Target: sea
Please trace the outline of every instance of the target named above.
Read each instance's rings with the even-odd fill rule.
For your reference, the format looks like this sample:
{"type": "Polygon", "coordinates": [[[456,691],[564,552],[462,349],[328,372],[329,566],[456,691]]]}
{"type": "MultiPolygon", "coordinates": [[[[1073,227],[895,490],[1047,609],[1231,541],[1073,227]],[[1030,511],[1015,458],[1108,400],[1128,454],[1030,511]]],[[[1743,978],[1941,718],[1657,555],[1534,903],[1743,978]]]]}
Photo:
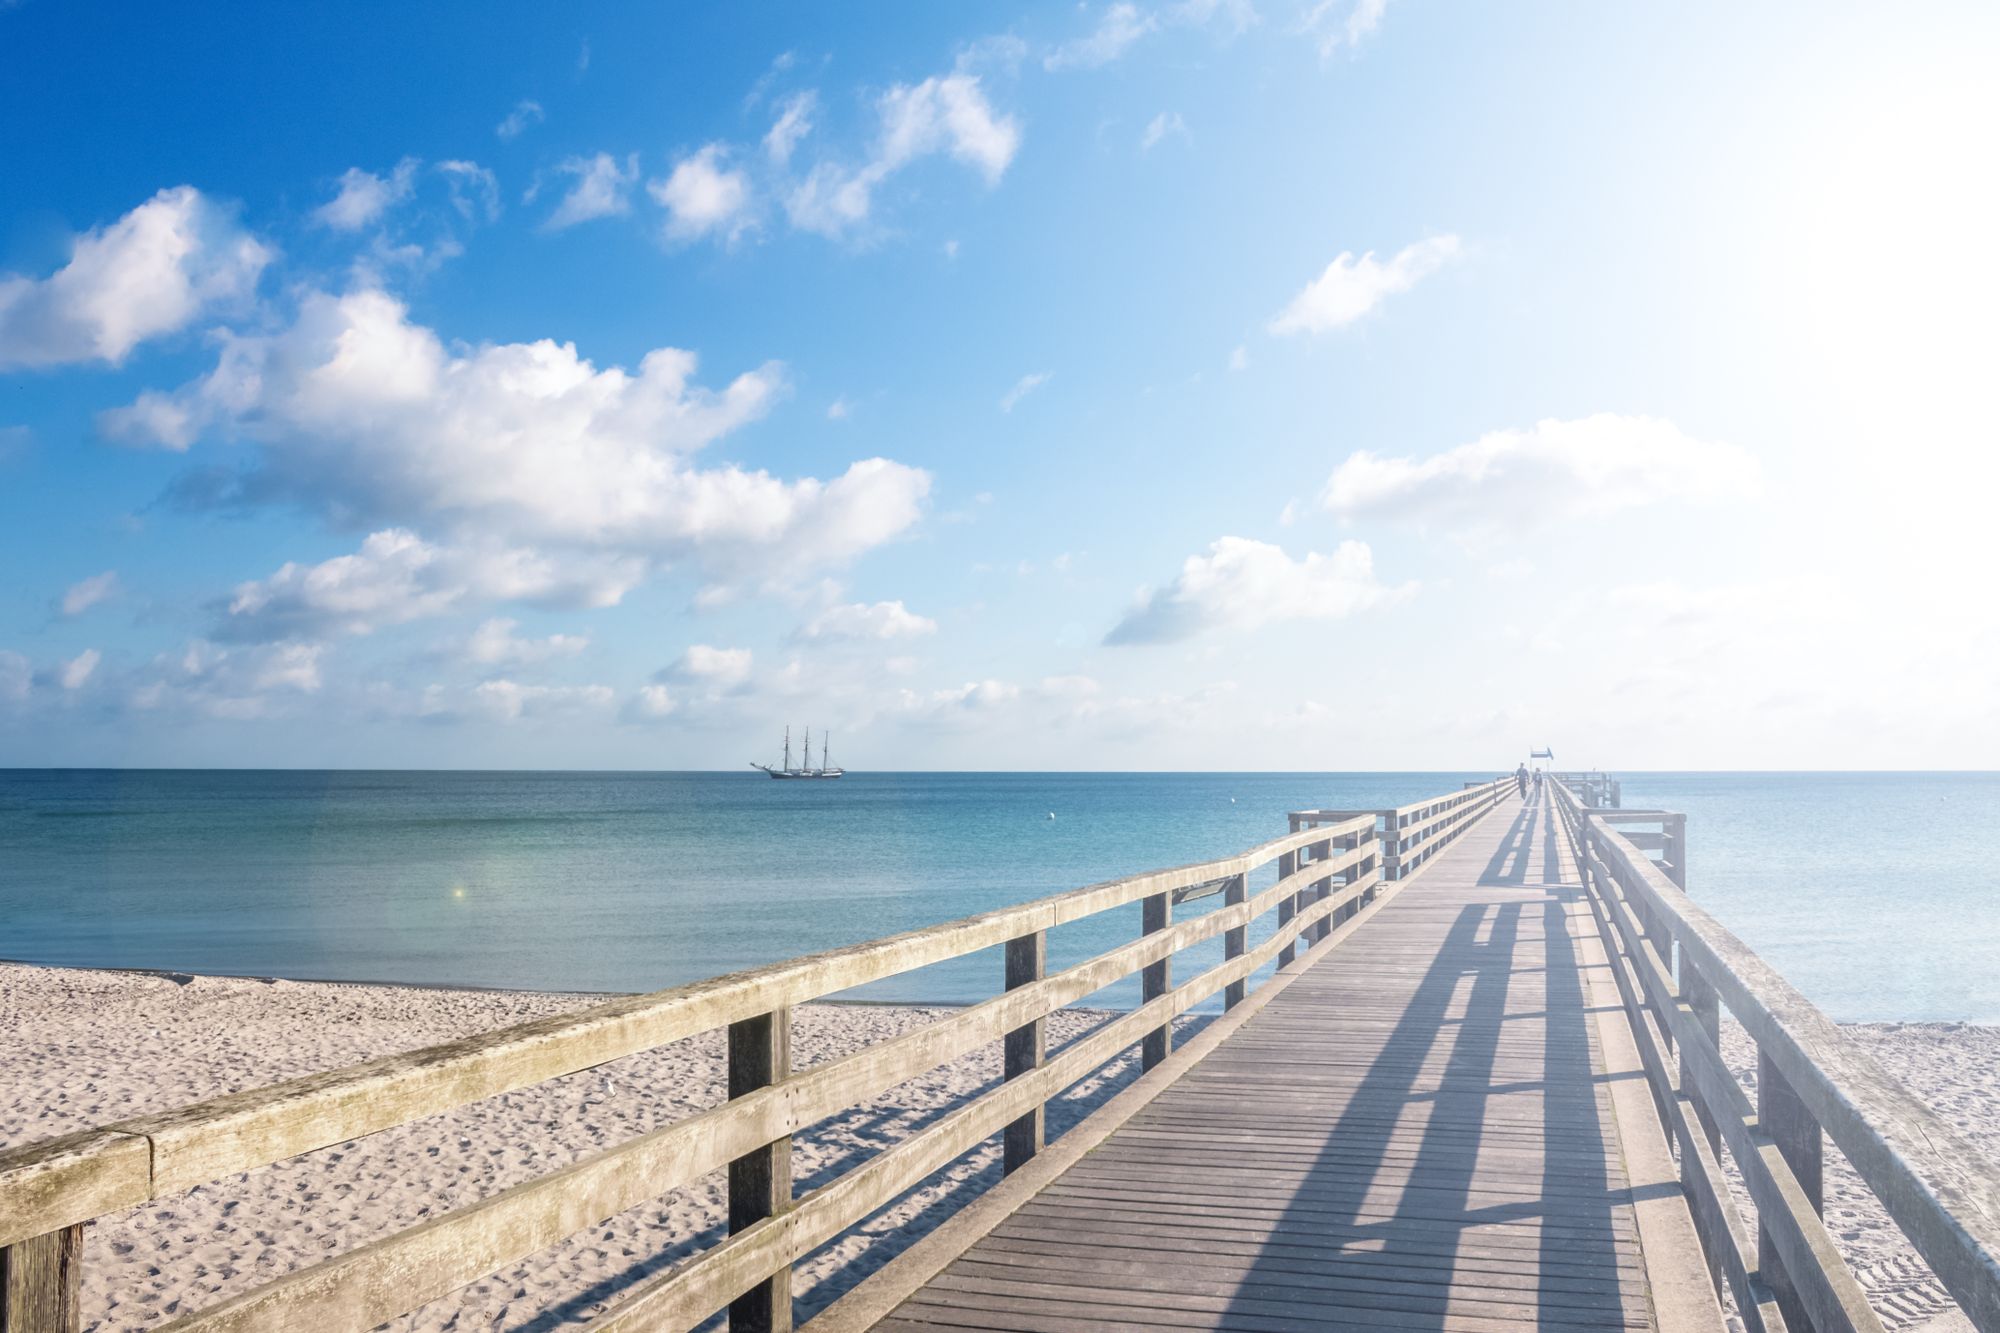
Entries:
{"type": "MultiPolygon", "coordinates": [[[[835,782],[775,782],[753,773],[0,770],[0,960],[306,979],[607,992],[647,991],[942,922],[1129,873],[1227,856],[1284,833],[1289,809],[1384,807],[1455,789],[1483,773],[855,773],[835,782]]],[[[1687,813],[1691,894],[1835,1019],[2000,1023],[2000,773],[1622,773],[1624,803],[1687,813]]],[[[873,984],[844,999],[967,1004],[997,993],[1003,973],[994,949],[873,984]]],[[[1136,905],[1051,932],[1052,968],[1132,939],[1136,905]]],[[[1195,970],[1219,959],[1219,944],[1182,953],[1175,966],[1195,970]]],[[[1091,998],[1113,1008],[1132,1004],[1137,990],[1126,981],[1091,998]]]]}

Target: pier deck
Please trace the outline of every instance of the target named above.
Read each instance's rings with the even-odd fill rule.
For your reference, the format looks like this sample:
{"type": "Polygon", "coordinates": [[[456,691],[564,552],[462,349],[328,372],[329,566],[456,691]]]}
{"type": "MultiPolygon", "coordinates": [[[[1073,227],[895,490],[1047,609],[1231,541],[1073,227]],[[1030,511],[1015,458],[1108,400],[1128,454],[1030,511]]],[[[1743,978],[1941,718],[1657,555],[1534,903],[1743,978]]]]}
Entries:
{"type": "Polygon", "coordinates": [[[1567,842],[1549,807],[1508,802],[1450,847],[1337,950],[1327,953],[1197,1064],[902,1303],[879,1327],[903,1333],[942,1327],[1054,1333],[1076,1329],[1590,1329],[1718,1326],[1700,1260],[1567,842]],[[1678,1290],[1657,1302],[1663,1280],[1678,1290]]]}

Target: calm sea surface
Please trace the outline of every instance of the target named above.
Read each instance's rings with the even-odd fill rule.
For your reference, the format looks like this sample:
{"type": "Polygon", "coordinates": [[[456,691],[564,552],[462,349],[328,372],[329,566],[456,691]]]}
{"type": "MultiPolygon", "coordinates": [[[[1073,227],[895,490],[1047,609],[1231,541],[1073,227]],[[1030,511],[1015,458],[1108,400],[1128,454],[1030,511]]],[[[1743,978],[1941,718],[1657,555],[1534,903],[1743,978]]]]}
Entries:
{"type": "MultiPolygon", "coordinates": [[[[1225,855],[1283,833],[1289,808],[1385,806],[1452,789],[1478,774],[856,774],[834,783],[778,783],[753,774],[54,771],[0,771],[0,959],[260,975],[584,990],[646,990],[922,926],[1121,874],[1225,855]]],[[[1691,892],[1835,1017],[2000,1021],[2000,774],[1626,774],[1625,805],[1662,805],[1689,813],[1691,892]]],[[[974,1001],[997,989],[1001,963],[991,950],[869,988],[868,998],[974,1001]]],[[[1051,964],[1073,961],[1132,937],[1137,907],[1054,933],[1051,964]]],[[[1132,1000],[1129,984],[1098,997],[1114,1005],[1132,1000]]],[[[1213,961],[1192,950],[1182,967],[1213,961]]]]}

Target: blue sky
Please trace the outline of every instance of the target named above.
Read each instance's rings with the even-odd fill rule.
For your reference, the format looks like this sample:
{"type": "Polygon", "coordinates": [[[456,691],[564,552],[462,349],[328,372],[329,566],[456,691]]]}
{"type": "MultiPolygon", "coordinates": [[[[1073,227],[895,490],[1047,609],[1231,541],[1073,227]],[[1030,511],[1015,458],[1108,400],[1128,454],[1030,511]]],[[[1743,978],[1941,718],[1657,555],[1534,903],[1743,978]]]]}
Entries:
{"type": "Polygon", "coordinates": [[[1409,1],[829,7],[356,6],[279,16],[262,5],[102,10],[15,0],[0,21],[0,763],[727,768],[772,756],[784,724],[833,729],[836,759],[860,768],[1410,768],[1507,763],[1533,745],[1613,767],[1993,767],[1999,750],[1992,536],[1996,356],[1995,11],[1983,5],[1450,6],[1409,1]]]}

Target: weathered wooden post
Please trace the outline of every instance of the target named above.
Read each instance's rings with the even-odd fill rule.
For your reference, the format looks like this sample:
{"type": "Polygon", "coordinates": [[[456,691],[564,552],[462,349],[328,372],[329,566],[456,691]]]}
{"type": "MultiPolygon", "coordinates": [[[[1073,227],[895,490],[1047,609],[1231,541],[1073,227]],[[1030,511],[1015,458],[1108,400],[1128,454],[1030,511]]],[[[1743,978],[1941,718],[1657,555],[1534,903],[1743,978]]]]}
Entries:
{"type": "MultiPolygon", "coordinates": [[[[1777,1067],[1760,1047],[1758,1058],[1758,1115],[1761,1128],[1771,1136],[1816,1214],[1824,1216],[1823,1187],[1823,1139],[1821,1127],[1777,1067]]],[[[1761,1274],[1773,1294],[1789,1329],[1797,1333],[1812,1333],[1814,1327],[1799,1297],[1791,1275],[1785,1272],[1767,1226],[1759,1226],[1758,1262],[1761,1274]]]]}
{"type": "MultiPolygon", "coordinates": [[[[1313,903],[1321,902],[1331,896],[1333,889],[1333,876],[1329,874],[1314,882],[1313,903]]],[[[1314,861],[1323,863],[1332,859],[1334,844],[1331,838],[1311,845],[1314,861]]],[[[1315,944],[1325,940],[1331,929],[1331,923],[1327,916],[1323,916],[1309,930],[1310,941],[1315,944]]],[[[1344,839],[1343,844],[1352,846],[1352,839],[1344,839]]]]}
{"type": "MultiPolygon", "coordinates": [[[[1171,988],[1171,955],[1145,966],[1142,975],[1142,1002],[1149,1002],[1167,994],[1171,988]]],[[[1142,899],[1142,933],[1150,934],[1165,930],[1171,922],[1171,894],[1162,892],[1142,899]]],[[[1150,1070],[1165,1061],[1171,1049],[1172,1030],[1170,1021],[1147,1033],[1142,1042],[1142,1070],[1150,1070]]]]}
{"type": "Polygon", "coordinates": [[[81,1327],[80,1281],[84,1226],[76,1224],[0,1248],[0,1333],[76,1333],[81,1327]]]}
{"type": "Polygon", "coordinates": [[[1686,814],[1668,814],[1663,821],[1665,869],[1668,876],[1676,886],[1686,890],[1686,814]]]}
{"type": "MultiPolygon", "coordinates": [[[[1289,924],[1296,914],[1300,894],[1297,889],[1283,897],[1278,905],[1277,922],[1280,931],[1289,924]]],[[[1298,868],[1298,853],[1284,853],[1279,857],[1278,872],[1281,880],[1295,873],[1298,868]]],[[[1292,965],[1296,958],[1296,940],[1283,946],[1278,954],[1277,967],[1281,970],[1292,965]]]]}
{"type": "MultiPolygon", "coordinates": [[[[728,1170],[728,1217],[731,1235],[790,1210],[792,1203],[791,1140],[788,1136],[734,1160],[728,1170]]],[[[731,1100],[789,1077],[790,1008],[781,1008],[730,1024],[727,1034],[728,1094],[731,1100]]],[[[792,1327],[791,1269],[789,1264],[730,1303],[729,1314],[730,1333],[789,1333],[792,1327]]]]}
{"type": "MultiPolygon", "coordinates": [[[[1224,939],[1225,962],[1242,956],[1246,949],[1247,927],[1240,925],[1225,932],[1224,939]]],[[[1247,901],[1247,875],[1238,875],[1230,878],[1224,890],[1224,906],[1237,906],[1247,901]]],[[[1247,992],[1246,979],[1237,979],[1226,984],[1224,1006],[1226,1011],[1241,1003],[1247,992]]]]}
{"type": "MultiPolygon", "coordinates": [[[[1045,1063],[1045,1018],[1037,1018],[1006,1033],[1003,1042],[1003,1079],[1012,1080],[1037,1070],[1045,1063]]],[[[1010,940],[1005,947],[1005,988],[1010,991],[1044,979],[1046,967],[1046,931],[1037,931],[1010,940]]],[[[1010,1174],[1039,1153],[1044,1143],[1044,1107],[1040,1104],[1008,1124],[1003,1135],[1003,1174],[1010,1174]]]]}

